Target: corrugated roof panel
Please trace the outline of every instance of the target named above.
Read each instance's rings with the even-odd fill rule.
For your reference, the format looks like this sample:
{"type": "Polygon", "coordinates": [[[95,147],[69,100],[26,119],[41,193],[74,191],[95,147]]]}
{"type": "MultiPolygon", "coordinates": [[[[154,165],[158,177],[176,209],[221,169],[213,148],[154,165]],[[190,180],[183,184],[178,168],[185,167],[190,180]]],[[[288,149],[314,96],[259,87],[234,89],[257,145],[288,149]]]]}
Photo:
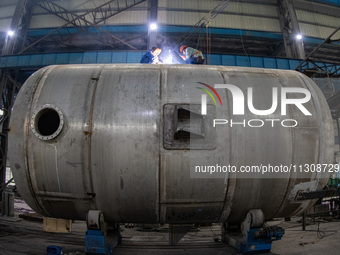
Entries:
{"type": "Polygon", "coordinates": [[[241,17],[237,15],[219,15],[211,22],[211,26],[214,27],[218,27],[223,28],[221,27],[227,28],[225,27],[229,28],[240,29],[242,22],[242,17],[241,17]]]}
{"type": "Polygon", "coordinates": [[[4,7],[0,7],[0,19],[4,17],[7,18],[13,16],[16,8],[16,6],[8,6],[4,7]]]}
{"type": "Polygon", "coordinates": [[[296,13],[299,21],[302,22],[314,23],[323,26],[321,25],[333,27],[335,28],[339,26],[340,22],[340,18],[325,15],[321,14],[308,12],[306,11],[296,10],[296,13]]]}
{"type": "Polygon", "coordinates": [[[91,1],[87,0],[72,0],[71,2],[70,0],[67,8],[70,10],[83,9],[91,9],[95,8],[95,7],[103,4],[105,2],[102,0],[91,1]]]}
{"type": "Polygon", "coordinates": [[[110,25],[123,24],[143,24],[147,23],[148,12],[146,11],[127,11],[120,13],[112,17],[107,19],[105,22],[105,24],[110,25]]]}
{"type": "MultiPolygon", "coordinates": [[[[147,0],[137,5],[135,6],[139,8],[142,7],[148,7],[148,1],[147,0]]],[[[128,0],[128,5],[131,6],[132,5],[134,1],[132,0],[128,0]]],[[[122,0],[124,1],[126,0],[122,0]]]]}
{"type": "Polygon", "coordinates": [[[12,19],[1,19],[0,22],[0,32],[7,32],[7,31],[10,27],[12,19]]]}
{"type": "Polygon", "coordinates": [[[188,12],[190,13],[182,12],[162,11],[158,11],[158,22],[162,24],[179,25],[193,25],[199,20],[203,17],[203,16],[196,13],[188,12]],[[188,19],[192,19],[191,22],[188,23],[188,19]],[[187,17],[183,17],[186,13],[187,17]]]}
{"type": "MultiPolygon", "coordinates": [[[[109,1],[105,0],[95,0],[97,1],[90,0],[92,1],[85,0],[87,1],[81,0],[72,0],[69,7],[72,10],[81,9],[85,9],[90,10],[98,7],[107,3],[109,1]]],[[[135,2],[134,0],[118,0],[118,3],[120,8],[124,8],[132,6],[135,2]]],[[[114,9],[118,7],[116,1],[115,1],[111,3],[110,4],[111,8],[115,8],[114,9]]],[[[144,2],[138,5],[138,7],[147,7],[147,1],[144,2]]]]}
{"type": "Polygon", "coordinates": [[[72,8],[70,7],[71,5],[74,1],[75,0],[69,0],[67,1],[54,1],[55,3],[56,4],[70,11],[72,11],[72,8]]]}
{"type": "MultiPolygon", "coordinates": [[[[145,24],[147,21],[147,10],[143,11],[125,11],[109,18],[100,24],[112,25],[119,24],[145,24]]],[[[53,14],[41,14],[39,15],[37,14],[32,16],[30,27],[30,29],[41,28],[46,28],[63,26],[67,22],[53,14]]],[[[91,14],[85,16],[88,21],[93,22],[93,18],[91,14]]],[[[78,12],[77,15],[83,15],[85,12],[78,12]]]]}
{"type": "MultiPolygon", "coordinates": [[[[260,15],[264,16],[277,17],[277,11],[276,6],[265,5],[235,2],[230,2],[224,11],[225,12],[240,13],[252,15],[260,15]]],[[[195,0],[185,0],[187,1],[179,0],[175,0],[169,1],[163,0],[159,0],[159,7],[168,8],[181,9],[206,11],[207,13],[221,3],[221,1],[217,1],[195,0]]]]}
{"type": "Polygon", "coordinates": [[[18,1],[7,1],[1,0],[0,3],[0,32],[6,32],[10,27],[15,10],[17,2],[18,1]]]}
{"type": "Polygon", "coordinates": [[[241,25],[240,29],[253,30],[266,31],[275,32],[279,32],[281,31],[280,28],[279,20],[270,18],[263,18],[244,16],[242,16],[240,17],[241,21],[241,25]]]}
{"type": "Polygon", "coordinates": [[[35,5],[33,9],[33,10],[32,14],[35,15],[46,14],[49,12],[37,5],[35,5]]]}
{"type": "Polygon", "coordinates": [[[49,15],[33,15],[31,19],[30,26],[29,28],[31,29],[42,28],[47,28],[63,26],[63,25],[67,22],[63,20],[55,15],[51,14],[47,14],[49,15]]]}
{"type": "MultiPolygon", "coordinates": [[[[105,0],[95,0],[97,1],[89,0],[73,0],[71,1],[57,1],[56,4],[66,9],[71,12],[73,12],[78,15],[88,12],[108,2],[105,0]]],[[[126,8],[126,4],[127,2],[127,6],[132,9],[128,9],[130,10],[134,10],[138,7],[139,8],[143,7],[145,8],[148,6],[146,1],[133,7],[129,7],[135,2],[132,0],[119,0],[119,7],[122,9],[126,8]]],[[[51,13],[42,8],[36,5],[33,11],[33,14],[38,15],[51,13]]],[[[103,11],[108,10],[113,12],[119,9],[115,1],[110,4],[110,8],[112,8],[112,10],[107,9],[108,5],[104,5],[103,11]]],[[[100,12],[98,11],[98,15],[100,16],[100,12]]]]}
{"type": "Polygon", "coordinates": [[[0,8],[5,7],[3,6],[8,6],[12,5],[16,6],[19,1],[20,0],[1,0],[0,3],[0,8]]]}
{"type": "Polygon", "coordinates": [[[257,15],[272,17],[277,17],[277,10],[276,6],[265,5],[257,4],[244,3],[236,2],[231,2],[227,8],[224,10],[228,12],[241,13],[250,15],[254,15],[259,16],[257,15]]]}
{"type": "Polygon", "coordinates": [[[197,22],[203,17],[202,13],[190,12],[181,12],[163,11],[158,11],[158,22],[163,24],[178,25],[187,25],[191,26],[195,24],[197,22]]]}
{"type": "Polygon", "coordinates": [[[304,23],[300,23],[300,28],[301,32],[304,36],[308,36],[313,37],[320,38],[324,39],[328,37],[335,29],[327,27],[313,25],[304,23]]]}
{"type": "MultiPolygon", "coordinates": [[[[280,27],[278,19],[262,18],[246,16],[234,15],[221,14],[212,21],[211,25],[212,27],[227,28],[241,29],[254,30],[276,32],[280,32],[280,27]]],[[[203,17],[201,13],[189,12],[180,12],[158,11],[158,19],[159,23],[165,24],[176,25],[187,25],[192,26],[203,17]]]]}
{"type": "Polygon", "coordinates": [[[334,40],[335,39],[339,39],[340,37],[340,31],[338,31],[338,32],[334,34],[334,35],[330,38],[334,40]]]}
{"type": "Polygon", "coordinates": [[[164,0],[159,0],[158,5],[160,7],[170,8],[183,9],[203,10],[210,10],[212,9],[220,3],[220,1],[216,1],[196,0],[184,0],[186,1],[180,0],[170,0],[172,1],[164,0]]]}

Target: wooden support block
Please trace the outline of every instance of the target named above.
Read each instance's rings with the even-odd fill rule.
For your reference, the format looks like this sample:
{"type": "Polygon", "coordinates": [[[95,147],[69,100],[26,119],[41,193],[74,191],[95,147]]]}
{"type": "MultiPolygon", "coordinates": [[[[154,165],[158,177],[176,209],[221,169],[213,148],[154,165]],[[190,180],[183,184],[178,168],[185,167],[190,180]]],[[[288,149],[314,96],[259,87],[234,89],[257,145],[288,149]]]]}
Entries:
{"type": "Polygon", "coordinates": [[[43,228],[45,232],[64,233],[70,233],[72,229],[72,220],[61,219],[45,217],[43,219],[43,228]]]}

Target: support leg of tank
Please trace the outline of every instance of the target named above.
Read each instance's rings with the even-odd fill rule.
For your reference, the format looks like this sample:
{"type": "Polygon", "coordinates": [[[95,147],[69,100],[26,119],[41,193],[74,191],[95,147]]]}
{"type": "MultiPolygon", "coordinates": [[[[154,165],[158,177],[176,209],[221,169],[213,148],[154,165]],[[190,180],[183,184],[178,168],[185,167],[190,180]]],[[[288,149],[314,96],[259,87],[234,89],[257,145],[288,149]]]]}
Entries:
{"type": "Polygon", "coordinates": [[[276,226],[265,226],[265,218],[263,213],[261,209],[253,209],[248,212],[246,218],[241,224],[241,228],[237,231],[227,230],[226,225],[222,225],[222,237],[225,242],[238,250],[243,254],[258,252],[269,252],[271,249],[271,245],[272,241],[281,239],[285,232],[283,228],[276,226]]]}
{"type": "Polygon", "coordinates": [[[117,245],[121,243],[122,239],[122,237],[120,233],[120,224],[116,223],[114,224],[110,224],[107,228],[106,236],[105,238],[107,250],[107,254],[112,254],[113,250],[117,245]]]}
{"type": "Polygon", "coordinates": [[[120,225],[117,223],[109,225],[104,221],[104,216],[101,211],[97,210],[90,210],[87,215],[87,230],[85,240],[85,250],[86,254],[100,254],[111,255],[114,248],[117,244],[121,242],[120,225]]]}
{"type": "Polygon", "coordinates": [[[169,245],[175,245],[191,230],[192,226],[192,225],[174,224],[169,224],[169,245]]]}

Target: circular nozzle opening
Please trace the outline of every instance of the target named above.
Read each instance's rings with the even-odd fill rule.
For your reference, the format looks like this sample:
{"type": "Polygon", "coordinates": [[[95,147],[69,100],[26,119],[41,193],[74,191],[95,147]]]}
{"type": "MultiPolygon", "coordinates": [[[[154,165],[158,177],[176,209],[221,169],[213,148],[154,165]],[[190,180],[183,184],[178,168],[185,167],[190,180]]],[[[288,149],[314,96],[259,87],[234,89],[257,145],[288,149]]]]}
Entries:
{"type": "Polygon", "coordinates": [[[50,140],[58,136],[62,130],[64,122],[63,115],[61,111],[56,107],[50,104],[46,104],[37,109],[34,113],[31,120],[31,128],[36,137],[42,140],[50,140]]]}

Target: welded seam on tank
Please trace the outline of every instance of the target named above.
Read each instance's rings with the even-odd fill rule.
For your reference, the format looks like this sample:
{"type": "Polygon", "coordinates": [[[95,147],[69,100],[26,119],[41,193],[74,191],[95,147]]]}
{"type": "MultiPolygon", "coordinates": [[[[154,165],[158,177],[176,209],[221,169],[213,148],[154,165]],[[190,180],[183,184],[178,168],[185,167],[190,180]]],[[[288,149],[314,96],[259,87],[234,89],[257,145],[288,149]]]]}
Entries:
{"type": "MultiPolygon", "coordinates": [[[[37,198],[36,193],[34,190],[33,183],[33,179],[31,177],[28,155],[28,151],[29,145],[28,146],[29,138],[28,140],[29,128],[30,124],[28,124],[24,126],[26,126],[24,138],[25,161],[26,165],[27,171],[26,175],[29,181],[28,184],[30,190],[35,203],[38,208],[47,215],[49,215],[45,209],[45,208],[41,206],[37,198]]],[[[42,74],[41,74],[39,79],[36,80],[32,99],[30,100],[30,104],[29,108],[28,113],[25,119],[25,123],[29,120],[30,120],[32,116],[32,112],[33,102],[36,101],[37,95],[36,93],[41,86],[43,86],[42,79],[46,79],[47,75],[57,66],[51,66],[47,68],[46,68],[42,74]]],[[[35,183],[37,181],[35,180],[34,180],[35,183]]]]}
{"type": "Polygon", "coordinates": [[[58,162],[58,152],[57,147],[52,145],[54,147],[55,151],[55,165],[57,178],[59,193],[61,193],[60,179],[59,177],[58,162]]]}
{"type": "Polygon", "coordinates": [[[60,201],[60,199],[73,200],[81,200],[86,201],[91,199],[92,198],[81,197],[72,195],[69,193],[61,193],[51,192],[37,191],[36,193],[36,197],[37,196],[45,198],[49,198],[49,200],[53,200],[60,201]]]}
{"type": "MultiPolygon", "coordinates": [[[[323,148],[326,148],[326,140],[327,134],[326,136],[325,131],[324,127],[323,129],[319,127],[319,138],[318,159],[318,164],[324,163],[328,163],[330,162],[325,162],[325,156],[323,148]]],[[[319,98],[317,93],[313,86],[306,77],[299,73],[299,76],[304,82],[312,94],[312,99],[317,98],[319,98]]],[[[323,120],[322,116],[323,116],[321,107],[320,100],[313,100],[314,105],[316,109],[318,115],[319,123],[323,124],[323,120]]],[[[315,191],[319,185],[320,173],[315,173],[316,184],[315,191]]]]}
{"type": "MultiPolygon", "coordinates": [[[[318,115],[319,123],[323,123],[321,106],[319,100],[314,100],[314,98],[318,98],[318,94],[308,80],[302,74],[298,73],[299,77],[299,78],[303,80],[305,85],[308,87],[309,91],[311,91],[312,95],[312,100],[315,107],[318,115]]],[[[325,135],[323,131],[323,128],[322,130],[319,128],[320,133],[319,140],[318,157],[318,161],[320,161],[315,163],[324,163],[323,160],[323,155],[324,157],[323,150],[320,148],[326,148],[324,147],[325,143],[325,135]]]]}
{"type": "Polygon", "coordinates": [[[96,77],[94,78],[95,82],[92,95],[90,107],[88,125],[88,169],[91,193],[95,192],[94,191],[94,188],[92,176],[92,141],[93,121],[93,116],[95,101],[96,93],[101,74],[106,65],[102,65],[102,66],[96,77]]]}
{"type": "MultiPolygon", "coordinates": [[[[291,184],[292,178],[291,179],[291,174],[289,174],[288,182],[287,183],[284,194],[282,197],[284,199],[282,199],[280,204],[277,208],[274,213],[274,215],[278,213],[281,209],[289,194],[288,193],[288,188],[291,184]]],[[[288,132],[291,134],[291,148],[292,154],[291,163],[293,164],[295,152],[294,148],[294,142],[295,136],[294,129],[292,128],[289,129],[292,131],[288,132]]],[[[277,73],[280,71],[275,71],[275,75],[280,85],[281,83],[281,88],[283,88],[285,87],[283,83],[280,78],[280,73],[277,73]]],[[[291,107],[288,108],[289,116],[292,120],[292,112],[291,107]]]]}
{"type": "MultiPolygon", "coordinates": [[[[162,88],[163,80],[163,72],[167,72],[167,69],[164,69],[161,64],[160,70],[159,85],[159,127],[158,125],[159,131],[158,130],[159,138],[159,147],[158,152],[159,156],[158,169],[158,212],[157,209],[157,205],[156,208],[156,213],[158,218],[157,221],[160,222],[161,218],[161,183],[162,157],[161,152],[163,145],[162,147],[163,141],[163,127],[164,123],[163,116],[164,116],[162,104],[163,102],[162,96],[162,92],[163,86],[162,88]]],[[[167,73],[165,76],[166,78],[164,83],[166,87],[167,85],[167,73]]]]}
{"type": "Polygon", "coordinates": [[[221,202],[217,201],[205,201],[203,202],[198,199],[197,198],[194,202],[193,200],[185,202],[179,201],[175,199],[172,200],[174,201],[168,200],[167,199],[166,205],[188,205],[190,208],[193,205],[198,207],[202,206],[202,204],[208,205],[208,203],[211,207],[211,205],[220,206],[221,202]]]}
{"type": "MultiPolygon", "coordinates": [[[[227,186],[226,188],[224,201],[222,209],[218,221],[221,221],[222,216],[226,219],[227,219],[230,213],[231,204],[230,206],[227,205],[229,192],[230,192],[234,193],[236,185],[231,185],[230,182],[236,182],[236,177],[235,179],[231,178],[226,174],[226,176],[224,180],[224,184],[227,186]],[[226,211],[228,215],[223,216],[224,211],[226,211]],[[234,189],[230,191],[230,188],[234,189]]],[[[227,106],[228,117],[232,116],[231,115],[231,111],[232,107],[231,105],[231,101],[228,95],[228,90],[225,90],[225,92],[228,108],[227,106]]],[[[218,67],[219,72],[222,77],[224,83],[228,85],[229,81],[227,82],[225,77],[226,73],[226,70],[221,68],[222,67],[218,67]]],[[[232,133],[232,128],[229,128],[229,138],[230,148],[232,145],[232,140],[233,142],[232,133]]],[[[229,148],[229,164],[232,165],[232,161],[231,163],[232,157],[232,150],[233,149],[229,148]]]]}
{"type": "MultiPolygon", "coordinates": [[[[318,98],[318,97],[312,87],[308,82],[308,81],[304,79],[303,74],[302,76],[299,72],[298,74],[299,78],[302,78],[303,82],[304,85],[307,86],[308,90],[312,92],[314,97],[314,98],[318,98]]],[[[304,203],[304,205],[302,209],[301,206],[293,212],[293,216],[294,215],[305,209],[310,204],[309,201],[300,202],[300,204],[304,203]]],[[[289,182],[287,188],[285,189],[286,191],[284,197],[285,199],[289,195],[288,192],[288,187],[290,186],[291,178],[289,178],[289,182]]],[[[317,108],[314,102],[314,106],[318,113],[320,119],[321,114],[318,110],[318,106],[317,108]]],[[[292,127],[292,138],[294,142],[294,131],[292,127]]],[[[278,210],[279,211],[284,201],[281,202],[279,209],[275,212],[276,214],[278,210]]],[[[294,145],[292,148],[293,155],[294,157],[294,145]]],[[[291,108],[289,108],[289,112],[291,113],[291,108]]],[[[320,137],[319,139],[319,147],[320,145],[320,137]]],[[[320,153],[320,147],[318,153],[320,156],[319,151],[320,153]]],[[[290,113],[290,117],[292,117],[291,115],[290,113]]],[[[315,100],[312,101],[315,102],[315,100]]],[[[292,71],[287,71],[290,72],[292,71]]],[[[280,83],[282,84],[281,81],[280,83]]]]}
{"type": "MultiPolygon", "coordinates": [[[[313,104],[317,112],[319,123],[322,123],[322,115],[321,106],[319,100],[314,100],[315,98],[319,98],[318,95],[311,84],[310,83],[301,73],[298,73],[298,77],[302,80],[304,84],[312,94],[312,98],[313,104]]],[[[323,133],[320,127],[319,130],[319,139],[318,158],[318,162],[314,163],[319,163],[323,162],[322,157],[321,159],[322,155],[321,148],[324,148],[324,143],[325,139],[324,132],[323,133]]],[[[316,201],[314,200],[307,200],[302,202],[303,205],[299,207],[295,212],[294,210],[294,214],[297,214],[303,211],[308,208],[312,201],[316,201]]],[[[314,173],[316,174],[312,177],[314,181],[311,180],[311,184],[315,181],[315,187],[310,187],[313,188],[309,191],[313,191],[316,190],[319,183],[319,177],[317,172],[314,173]]]]}

